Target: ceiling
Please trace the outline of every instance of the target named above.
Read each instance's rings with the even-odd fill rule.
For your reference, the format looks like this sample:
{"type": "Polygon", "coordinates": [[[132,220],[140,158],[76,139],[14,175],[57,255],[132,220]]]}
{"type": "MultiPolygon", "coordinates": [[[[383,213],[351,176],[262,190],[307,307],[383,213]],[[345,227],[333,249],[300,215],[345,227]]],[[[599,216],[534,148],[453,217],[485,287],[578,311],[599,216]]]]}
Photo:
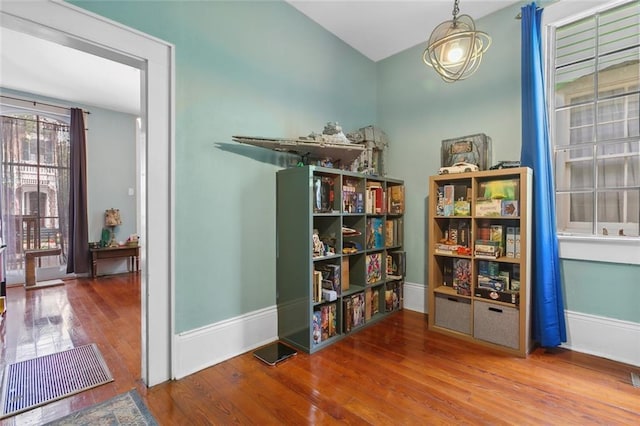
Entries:
{"type": "MultiPolygon", "coordinates": [[[[140,110],[140,73],[137,69],[27,34],[5,28],[0,28],[0,86],[2,87],[133,114],[138,114],[140,110]]],[[[378,61],[418,44],[424,43],[435,26],[452,16],[453,0],[380,0],[376,1],[364,0],[287,0],[290,4],[302,13],[372,60],[378,61]]],[[[510,0],[463,0],[460,4],[460,14],[468,14],[477,19],[518,2],[510,0]]]]}
{"type": "MultiPolygon", "coordinates": [[[[372,60],[377,62],[413,46],[426,42],[432,30],[443,21],[452,19],[454,0],[347,0],[343,1],[329,0],[287,0],[291,5],[348,44],[372,60]]],[[[459,14],[468,14],[476,20],[519,1],[508,0],[461,0],[459,4],[459,14]]]]}

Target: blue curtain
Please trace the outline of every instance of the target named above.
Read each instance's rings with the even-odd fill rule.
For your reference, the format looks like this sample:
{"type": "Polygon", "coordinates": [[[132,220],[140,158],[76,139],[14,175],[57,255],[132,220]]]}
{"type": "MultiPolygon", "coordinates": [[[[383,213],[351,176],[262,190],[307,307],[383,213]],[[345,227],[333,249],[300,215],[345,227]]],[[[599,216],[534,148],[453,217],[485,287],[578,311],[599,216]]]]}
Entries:
{"type": "Polygon", "coordinates": [[[541,40],[541,25],[542,9],[538,9],[535,3],[522,7],[521,34],[522,112],[522,137],[521,164],[533,169],[532,263],[531,274],[533,307],[532,314],[534,339],[544,347],[554,347],[566,341],[566,329],[564,313],[563,293],[560,273],[556,227],[555,202],[552,161],[549,142],[549,134],[544,89],[543,62],[541,40]]]}

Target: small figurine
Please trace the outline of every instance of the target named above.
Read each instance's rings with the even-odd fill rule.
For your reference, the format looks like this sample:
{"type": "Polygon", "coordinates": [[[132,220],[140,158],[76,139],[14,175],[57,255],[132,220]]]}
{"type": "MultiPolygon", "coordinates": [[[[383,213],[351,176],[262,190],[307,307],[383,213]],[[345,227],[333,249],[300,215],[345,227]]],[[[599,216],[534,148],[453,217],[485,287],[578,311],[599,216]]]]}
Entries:
{"type": "Polygon", "coordinates": [[[324,245],[319,236],[318,230],[314,229],[312,238],[313,244],[313,256],[316,257],[323,256],[325,251],[324,245]]]}

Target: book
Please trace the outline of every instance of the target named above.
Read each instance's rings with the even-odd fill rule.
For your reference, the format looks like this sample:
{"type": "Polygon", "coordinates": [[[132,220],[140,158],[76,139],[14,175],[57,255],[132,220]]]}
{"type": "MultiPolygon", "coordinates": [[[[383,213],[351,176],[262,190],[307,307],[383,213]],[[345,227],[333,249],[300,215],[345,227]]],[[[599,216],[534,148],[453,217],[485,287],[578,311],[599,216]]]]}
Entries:
{"type": "Polygon", "coordinates": [[[351,297],[346,297],[343,301],[343,322],[344,332],[347,333],[351,331],[353,324],[352,301],[351,297]]]}
{"type": "Polygon", "coordinates": [[[320,309],[321,315],[321,340],[324,341],[328,339],[329,337],[329,306],[327,305],[322,305],[320,309]]]}
{"type": "Polygon", "coordinates": [[[477,236],[476,240],[490,240],[491,233],[490,232],[490,226],[489,222],[483,221],[478,226],[477,236]]]}
{"type": "Polygon", "coordinates": [[[386,273],[387,279],[400,279],[404,277],[406,273],[406,252],[402,251],[391,251],[387,252],[386,261],[386,273]]]}
{"type": "Polygon", "coordinates": [[[322,299],[322,274],[319,270],[314,270],[313,273],[313,299],[316,303],[321,301],[322,299]]]}
{"type": "Polygon", "coordinates": [[[469,229],[469,224],[466,220],[462,220],[458,222],[457,237],[457,244],[464,247],[469,247],[470,242],[469,229]]]}
{"type": "Polygon", "coordinates": [[[384,213],[386,209],[385,202],[385,194],[383,190],[381,182],[368,181],[366,191],[366,213],[373,214],[379,214],[384,213]]]}
{"type": "Polygon", "coordinates": [[[444,188],[443,186],[439,186],[437,187],[436,200],[436,211],[435,215],[438,216],[444,216],[444,188]]]}
{"type": "Polygon", "coordinates": [[[393,214],[404,214],[405,197],[404,186],[402,185],[394,185],[388,187],[387,192],[388,192],[387,196],[388,204],[387,209],[388,213],[393,214]]]}
{"type": "Polygon", "coordinates": [[[315,213],[331,212],[333,208],[334,194],[333,185],[334,187],[334,182],[332,178],[329,177],[313,176],[313,209],[315,213]]]}
{"type": "Polygon", "coordinates": [[[382,279],[381,253],[374,253],[366,255],[365,261],[366,265],[366,284],[374,284],[382,279]]]}
{"type": "Polygon", "coordinates": [[[328,319],[329,337],[334,337],[337,333],[337,326],[336,322],[337,318],[337,313],[336,304],[332,303],[328,305],[328,313],[329,317],[328,319]]]}
{"type": "Polygon", "coordinates": [[[366,246],[367,249],[378,249],[384,247],[384,225],[382,217],[367,217],[366,246]]]}
{"type": "Polygon", "coordinates": [[[508,226],[506,229],[506,235],[505,254],[507,257],[514,258],[515,256],[515,227],[508,226]]]}
{"type": "Polygon", "coordinates": [[[353,319],[352,325],[354,328],[363,325],[365,322],[365,298],[364,293],[358,293],[351,296],[352,309],[352,313],[353,319]]]}
{"type": "Polygon", "coordinates": [[[379,313],[379,291],[377,290],[373,290],[370,308],[372,317],[377,314],[379,313]]]}
{"type": "Polygon", "coordinates": [[[350,285],[350,262],[348,257],[343,257],[341,263],[341,290],[344,291],[348,290],[350,285]]]}
{"type": "Polygon", "coordinates": [[[321,311],[316,309],[313,313],[313,318],[312,331],[313,341],[314,345],[315,345],[319,344],[322,340],[321,327],[322,320],[321,319],[321,311]]]}
{"type": "Polygon", "coordinates": [[[498,225],[492,224],[494,225],[490,225],[490,240],[498,243],[498,247],[500,247],[500,252],[504,254],[504,241],[505,239],[504,234],[504,230],[502,225],[498,225]]]}
{"type": "Polygon", "coordinates": [[[394,220],[388,219],[385,222],[385,247],[391,247],[395,245],[395,233],[394,226],[395,228],[394,220]]]}
{"type": "Polygon", "coordinates": [[[385,308],[386,312],[389,312],[400,309],[402,306],[402,280],[393,281],[386,284],[385,295],[385,308]]]}
{"type": "Polygon", "coordinates": [[[453,285],[453,259],[443,259],[443,285],[446,286],[452,287],[453,285]]]}
{"type": "Polygon", "coordinates": [[[458,294],[465,295],[471,295],[471,261],[468,259],[454,259],[453,266],[453,286],[458,294]]]}
{"type": "Polygon", "coordinates": [[[372,289],[368,287],[365,291],[365,321],[366,321],[370,320],[371,316],[371,308],[370,308],[372,301],[372,289]]]}
{"type": "Polygon", "coordinates": [[[317,270],[319,270],[322,274],[322,288],[331,290],[335,291],[338,296],[341,295],[341,285],[340,280],[341,276],[339,264],[321,264],[316,266],[317,270]]]}
{"type": "Polygon", "coordinates": [[[514,247],[514,254],[515,258],[520,258],[521,250],[521,243],[520,228],[516,226],[515,230],[514,247]]]}
{"type": "Polygon", "coordinates": [[[444,193],[443,198],[443,216],[454,216],[454,185],[444,185],[443,189],[444,193]]]}
{"type": "Polygon", "coordinates": [[[450,221],[448,231],[448,241],[450,244],[457,245],[458,243],[458,227],[456,222],[454,221],[450,221]]]}
{"type": "Polygon", "coordinates": [[[357,213],[358,207],[358,181],[351,179],[345,179],[343,182],[343,212],[350,213],[357,213]]]}

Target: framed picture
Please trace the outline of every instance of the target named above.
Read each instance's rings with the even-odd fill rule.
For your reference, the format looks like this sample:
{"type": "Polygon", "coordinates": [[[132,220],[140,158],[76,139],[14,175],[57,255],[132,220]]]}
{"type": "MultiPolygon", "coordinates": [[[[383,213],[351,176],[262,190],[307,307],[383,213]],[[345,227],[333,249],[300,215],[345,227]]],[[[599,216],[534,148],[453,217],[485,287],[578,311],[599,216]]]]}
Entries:
{"type": "Polygon", "coordinates": [[[491,138],[482,133],[456,138],[443,140],[441,151],[441,167],[447,167],[459,162],[466,162],[478,165],[479,170],[487,170],[491,165],[492,160],[491,143],[491,138]]]}

